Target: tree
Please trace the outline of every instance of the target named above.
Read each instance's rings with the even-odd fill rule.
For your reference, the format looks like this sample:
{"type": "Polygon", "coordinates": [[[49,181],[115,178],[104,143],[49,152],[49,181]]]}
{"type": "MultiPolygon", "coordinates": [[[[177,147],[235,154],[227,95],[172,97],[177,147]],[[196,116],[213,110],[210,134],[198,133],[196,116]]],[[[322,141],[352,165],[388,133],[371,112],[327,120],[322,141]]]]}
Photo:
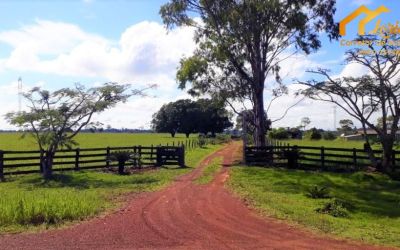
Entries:
{"type": "Polygon", "coordinates": [[[233,125],[230,121],[231,115],[225,108],[224,103],[220,101],[211,99],[199,99],[197,102],[200,108],[201,112],[201,118],[198,124],[199,126],[198,131],[206,134],[210,132],[212,137],[215,137],[215,134],[223,132],[224,130],[233,126],[233,125]]]}
{"type": "Polygon", "coordinates": [[[305,132],[306,127],[311,123],[311,121],[309,117],[303,117],[301,120],[301,126],[305,132]]]}
{"type": "Polygon", "coordinates": [[[322,134],[321,131],[315,128],[313,128],[305,132],[304,137],[309,140],[320,140],[322,138],[322,134]]]}
{"type": "Polygon", "coordinates": [[[200,99],[195,102],[188,99],[184,100],[180,100],[163,105],[159,111],[153,115],[152,126],[155,131],[160,132],[169,132],[173,138],[176,132],[184,133],[188,138],[191,133],[201,132],[206,134],[210,131],[213,136],[216,133],[221,132],[225,129],[232,126],[229,113],[225,108],[221,102],[209,99],[200,99]]]}
{"type": "Polygon", "coordinates": [[[343,119],[339,121],[340,128],[338,129],[341,133],[348,134],[354,131],[354,124],[352,120],[348,119],[343,119]]]}
{"type": "Polygon", "coordinates": [[[180,117],[178,109],[177,110],[173,102],[163,105],[157,113],[153,114],[152,125],[152,129],[156,131],[157,132],[165,132],[170,133],[173,138],[177,132],[180,125],[180,122],[179,117],[180,117]]]}
{"type": "Polygon", "coordinates": [[[383,151],[381,162],[377,161],[371,148],[368,136],[365,136],[365,147],[374,166],[380,169],[384,172],[390,171],[393,167],[392,161],[393,147],[400,117],[400,82],[398,78],[400,70],[400,57],[394,52],[397,51],[396,43],[400,42],[398,35],[387,35],[383,38],[374,36],[363,36],[358,39],[365,41],[369,40],[371,44],[367,45],[368,53],[362,53],[361,49],[353,49],[346,52],[346,62],[360,64],[369,70],[369,74],[364,75],[360,77],[344,77],[335,79],[331,77],[328,70],[321,69],[310,71],[326,78],[322,81],[311,80],[306,82],[300,82],[308,87],[303,93],[307,96],[313,99],[334,103],[340,107],[351,116],[360,122],[365,135],[368,127],[376,132],[381,144],[383,151]],[[372,117],[379,113],[381,116],[381,126],[378,126],[372,121],[372,117]],[[380,40],[379,46],[373,41],[380,40]],[[390,116],[394,117],[391,122],[390,116]]]}
{"type": "Polygon", "coordinates": [[[160,12],[164,22],[169,29],[175,26],[196,26],[195,40],[198,46],[193,56],[181,60],[180,67],[177,73],[177,78],[180,88],[185,88],[189,83],[193,84],[188,92],[193,95],[207,94],[228,101],[242,101],[249,100],[253,107],[255,131],[255,145],[264,147],[266,130],[264,107],[264,88],[267,77],[274,77],[278,85],[282,83],[279,75],[280,63],[294,53],[301,51],[308,53],[316,50],[321,46],[318,35],[322,31],[326,31],[330,38],[337,38],[338,30],[333,18],[335,11],[335,0],[323,0],[319,1],[309,0],[296,1],[256,0],[240,1],[222,0],[171,0],[170,2],[162,6],[160,12]],[[202,22],[197,22],[191,17],[199,17],[202,22]]]}
{"type": "Polygon", "coordinates": [[[65,88],[52,92],[38,88],[34,88],[23,95],[30,102],[29,111],[17,112],[13,112],[6,114],[6,118],[10,123],[23,129],[34,137],[38,144],[40,150],[45,152],[45,156],[41,163],[42,174],[46,178],[51,178],[52,174],[53,160],[57,150],[64,147],[69,148],[77,144],[73,139],[83,128],[96,126],[97,123],[91,122],[93,115],[115,106],[117,103],[124,102],[132,95],[142,94],[142,90],[136,90],[131,93],[126,93],[128,86],[110,82],[98,87],[87,89],[83,86],[78,84],[73,88],[65,88]]]}
{"type": "MultiPolygon", "coordinates": [[[[251,135],[253,137],[253,141],[255,141],[256,135],[255,133],[256,129],[256,125],[254,122],[254,112],[251,110],[245,110],[241,112],[240,112],[236,119],[236,125],[238,129],[242,129],[243,127],[243,117],[247,118],[246,119],[247,125],[247,133],[251,135]]],[[[264,130],[267,131],[271,130],[271,121],[267,119],[267,115],[265,113],[264,117],[265,121],[264,122],[264,126],[265,126],[264,130]]]]}
{"type": "Polygon", "coordinates": [[[279,140],[284,139],[288,139],[289,137],[289,131],[286,129],[281,127],[279,128],[275,128],[270,131],[269,132],[268,134],[269,138],[279,140]]]}

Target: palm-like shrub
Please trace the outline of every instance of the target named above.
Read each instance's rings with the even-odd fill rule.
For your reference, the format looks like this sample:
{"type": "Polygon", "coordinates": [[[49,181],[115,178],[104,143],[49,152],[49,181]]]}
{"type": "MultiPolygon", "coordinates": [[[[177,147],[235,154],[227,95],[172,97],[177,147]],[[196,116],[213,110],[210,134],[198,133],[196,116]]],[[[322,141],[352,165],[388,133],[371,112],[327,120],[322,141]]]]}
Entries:
{"type": "Polygon", "coordinates": [[[110,161],[117,161],[118,163],[118,172],[120,175],[124,174],[124,170],[126,162],[132,160],[132,152],[128,151],[116,151],[112,153],[109,158],[110,161]]]}

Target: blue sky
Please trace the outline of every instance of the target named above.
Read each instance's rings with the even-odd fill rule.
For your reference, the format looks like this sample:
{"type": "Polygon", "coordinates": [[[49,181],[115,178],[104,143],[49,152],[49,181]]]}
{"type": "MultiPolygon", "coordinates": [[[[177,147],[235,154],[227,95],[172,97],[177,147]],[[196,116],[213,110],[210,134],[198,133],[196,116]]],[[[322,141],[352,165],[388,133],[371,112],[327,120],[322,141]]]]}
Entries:
{"type": "MultiPolygon", "coordinates": [[[[149,127],[151,116],[164,103],[189,96],[184,91],[178,90],[174,79],[176,68],[181,57],[190,55],[195,47],[192,37],[194,31],[188,28],[178,29],[167,33],[163,26],[158,12],[161,5],[167,1],[145,0],[119,1],[115,0],[49,1],[1,0],[0,5],[0,116],[18,108],[17,81],[18,77],[22,77],[24,90],[37,86],[53,89],[71,85],[77,81],[90,87],[107,81],[116,81],[124,83],[131,83],[135,88],[150,83],[156,83],[160,86],[146,98],[134,98],[130,101],[94,118],[108,125],[132,128],[149,127]]],[[[364,72],[362,68],[342,64],[345,48],[341,47],[337,41],[331,42],[327,39],[323,39],[323,46],[317,53],[306,56],[300,54],[286,62],[282,67],[286,82],[291,82],[293,78],[308,79],[305,70],[321,66],[332,69],[336,75],[357,74],[364,72]]],[[[333,128],[333,105],[306,100],[292,110],[285,119],[278,122],[273,126],[297,126],[304,115],[310,117],[313,126],[325,128],[333,128]]],[[[347,1],[338,0],[335,20],[338,21],[362,4],[373,10],[383,4],[392,11],[381,16],[382,23],[399,21],[400,2],[396,1],[351,0],[347,1]]],[[[270,113],[270,117],[279,117],[285,108],[296,100],[292,95],[282,98],[273,104],[270,113]]],[[[348,27],[346,39],[353,39],[356,32],[356,21],[348,27]]],[[[4,120],[0,118],[0,128],[11,128],[4,120]]],[[[338,120],[347,116],[342,112],[338,111],[338,120]]],[[[265,101],[268,105],[268,87],[265,101]]],[[[366,28],[372,29],[375,21],[366,28]]]]}

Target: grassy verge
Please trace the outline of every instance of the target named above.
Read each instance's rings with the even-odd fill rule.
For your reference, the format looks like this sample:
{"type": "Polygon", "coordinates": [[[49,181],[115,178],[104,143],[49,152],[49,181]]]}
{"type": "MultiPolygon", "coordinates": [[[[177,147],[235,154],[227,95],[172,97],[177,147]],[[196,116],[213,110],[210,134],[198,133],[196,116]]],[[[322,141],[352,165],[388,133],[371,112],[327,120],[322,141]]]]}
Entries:
{"type": "Polygon", "coordinates": [[[342,174],[309,172],[297,170],[290,170],[270,169],[254,167],[237,167],[232,169],[230,180],[228,184],[231,189],[242,197],[250,201],[254,206],[267,215],[301,224],[317,231],[336,235],[341,237],[354,239],[374,244],[380,244],[400,247],[400,181],[394,181],[383,175],[364,173],[342,174]],[[313,199],[307,196],[309,189],[316,186],[321,187],[328,187],[330,198],[322,199],[313,199]],[[340,206],[327,206],[333,210],[323,213],[315,211],[329,204],[335,204],[336,200],[340,202],[340,206]]]}
{"type": "Polygon", "coordinates": [[[207,147],[189,151],[186,155],[186,164],[189,168],[161,168],[160,170],[150,171],[124,176],[93,171],[71,172],[66,172],[55,175],[54,179],[50,181],[45,181],[37,174],[8,178],[6,182],[0,184],[0,232],[18,232],[37,228],[42,228],[61,224],[70,221],[81,220],[100,213],[115,206],[115,198],[125,193],[154,191],[162,188],[169,184],[178,176],[191,171],[205,156],[222,147],[221,145],[208,145],[207,147]]]}
{"type": "Polygon", "coordinates": [[[222,167],[221,162],[222,164],[222,159],[220,156],[219,158],[215,158],[209,165],[204,168],[201,176],[194,181],[197,184],[201,184],[201,185],[210,183],[213,179],[217,172],[219,172],[222,167]]]}

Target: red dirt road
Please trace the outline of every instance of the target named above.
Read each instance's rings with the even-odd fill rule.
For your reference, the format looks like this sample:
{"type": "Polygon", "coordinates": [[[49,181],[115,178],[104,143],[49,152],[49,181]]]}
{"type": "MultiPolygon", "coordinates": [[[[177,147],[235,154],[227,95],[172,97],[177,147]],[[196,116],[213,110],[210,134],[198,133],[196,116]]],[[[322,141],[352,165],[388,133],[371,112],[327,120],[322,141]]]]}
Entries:
{"type": "Polygon", "coordinates": [[[0,249],[167,249],[377,249],[368,246],[331,239],[323,238],[293,227],[272,218],[262,218],[248,208],[238,199],[233,196],[222,186],[228,177],[229,167],[240,145],[236,144],[231,144],[223,149],[211,155],[204,160],[199,168],[180,178],[171,186],[159,192],[141,194],[133,199],[120,211],[73,226],[65,229],[51,230],[39,233],[29,233],[0,236],[0,249]],[[216,177],[210,185],[197,185],[192,182],[200,175],[203,168],[215,157],[223,157],[224,168],[216,177]]]}

